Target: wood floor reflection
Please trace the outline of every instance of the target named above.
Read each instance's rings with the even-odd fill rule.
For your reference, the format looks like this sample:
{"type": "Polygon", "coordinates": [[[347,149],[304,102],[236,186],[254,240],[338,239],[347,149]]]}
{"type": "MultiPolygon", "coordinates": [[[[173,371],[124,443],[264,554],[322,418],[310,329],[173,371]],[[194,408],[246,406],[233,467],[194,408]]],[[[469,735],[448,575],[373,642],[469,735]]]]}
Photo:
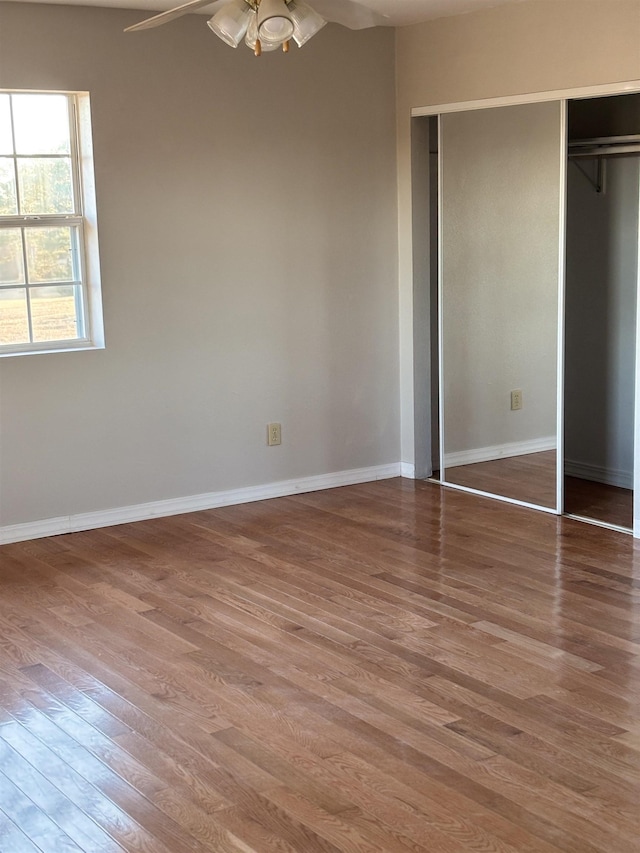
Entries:
{"type": "Polygon", "coordinates": [[[565,512],[631,529],[633,525],[633,491],[613,486],[593,482],[572,477],[565,477],[565,512]]]}
{"type": "Polygon", "coordinates": [[[447,468],[446,473],[446,481],[455,484],[529,503],[552,508],[556,507],[556,451],[547,451],[447,468]]]}
{"type": "MultiPolygon", "coordinates": [[[[555,507],[556,451],[549,451],[449,468],[446,472],[447,482],[542,506],[555,507]]],[[[629,529],[633,527],[633,491],[573,477],[565,476],[565,512],[629,529]]],[[[439,472],[435,472],[434,478],[439,480],[439,472]]]]}

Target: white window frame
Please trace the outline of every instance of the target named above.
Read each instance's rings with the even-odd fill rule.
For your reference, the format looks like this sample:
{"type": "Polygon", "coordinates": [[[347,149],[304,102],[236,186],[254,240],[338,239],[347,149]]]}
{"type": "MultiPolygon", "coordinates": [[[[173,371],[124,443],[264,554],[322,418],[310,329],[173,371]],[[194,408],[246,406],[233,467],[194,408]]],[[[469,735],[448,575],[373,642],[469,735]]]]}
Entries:
{"type": "Polygon", "coordinates": [[[78,260],[77,279],[70,284],[79,285],[82,293],[82,311],[78,312],[78,338],[61,340],[0,345],[0,358],[21,355],[100,349],[105,347],[101,294],[101,284],[94,171],[89,92],[0,89],[1,94],[17,94],[66,95],[69,104],[71,158],[73,189],[76,211],[71,215],[48,214],[36,216],[30,215],[0,216],[0,229],[12,227],[29,228],[60,226],[74,228],[78,242],[78,260]]]}

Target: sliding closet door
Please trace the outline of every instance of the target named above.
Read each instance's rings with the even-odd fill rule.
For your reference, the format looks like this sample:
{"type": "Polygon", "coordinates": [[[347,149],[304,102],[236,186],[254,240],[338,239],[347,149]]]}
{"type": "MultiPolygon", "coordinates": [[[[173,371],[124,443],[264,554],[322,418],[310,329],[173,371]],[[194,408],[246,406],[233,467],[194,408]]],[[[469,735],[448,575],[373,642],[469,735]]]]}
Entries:
{"type": "Polygon", "coordinates": [[[441,196],[442,413],[444,482],[542,507],[557,509],[557,410],[559,278],[561,248],[561,202],[565,169],[565,132],[564,105],[557,101],[448,114],[441,116],[440,158],[441,196]]]}

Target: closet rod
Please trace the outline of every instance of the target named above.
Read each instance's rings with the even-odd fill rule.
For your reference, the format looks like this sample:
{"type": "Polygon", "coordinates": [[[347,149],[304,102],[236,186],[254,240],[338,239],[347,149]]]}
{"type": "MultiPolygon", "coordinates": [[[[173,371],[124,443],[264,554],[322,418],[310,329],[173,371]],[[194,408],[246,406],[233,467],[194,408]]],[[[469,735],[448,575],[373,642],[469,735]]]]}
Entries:
{"type": "Polygon", "coordinates": [[[591,147],[596,145],[617,144],[622,144],[636,142],[640,142],[640,134],[634,134],[630,135],[606,136],[603,137],[586,138],[575,140],[569,142],[569,147],[582,147],[586,146],[591,147]]]}
{"type": "Polygon", "coordinates": [[[572,159],[576,158],[595,157],[625,155],[640,154],[640,143],[635,144],[603,146],[597,146],[589,148],[582,148],[569,151],[569,158],[572,159]]]}

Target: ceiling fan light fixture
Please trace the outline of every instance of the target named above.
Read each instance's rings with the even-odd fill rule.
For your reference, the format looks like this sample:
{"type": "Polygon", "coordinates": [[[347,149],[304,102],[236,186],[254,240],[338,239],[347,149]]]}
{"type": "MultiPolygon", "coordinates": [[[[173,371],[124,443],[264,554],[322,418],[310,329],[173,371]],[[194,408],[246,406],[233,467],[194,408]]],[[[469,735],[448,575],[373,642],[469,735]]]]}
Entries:
{"type": "Polygon", "coordinates": [[[232,47],[236,48],[245,36],[252,17],[255,13],[251,6],[244,0],[231,0],[231,2],[220,9],[207,23],[210,28],[219,38],[232,47]]]}
{"type": "Polygon", "coordinates": [[[291,0],[288,5],[288,10],[294,25],[293,38],[298,46],[301,47],[310,39],[315,35],[326,25],[327,21],[322,17],[312,8],[304,2],[295,2],[295,0],[291,0]]]}
{"type": "Polygon", "coordinates": [[[285,0],[261,0],[258,9],[258,34],[263,46],[265,42],[274,43],[278,46],[292,37],[294,33],[294,23],[285,0]]]}

